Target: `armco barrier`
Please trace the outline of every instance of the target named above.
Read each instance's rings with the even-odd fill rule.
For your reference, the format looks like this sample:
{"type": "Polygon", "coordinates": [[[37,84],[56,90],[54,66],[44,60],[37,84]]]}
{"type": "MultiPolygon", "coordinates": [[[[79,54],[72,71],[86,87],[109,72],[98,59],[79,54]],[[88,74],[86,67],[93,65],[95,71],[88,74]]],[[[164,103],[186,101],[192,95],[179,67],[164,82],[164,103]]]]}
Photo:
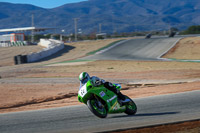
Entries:
{"type": "Polygon", "coordinates": [[[35,53],[34,53],[27,55],[27,61],[28,63],[33,62],[35,62],[51,55],[54,54],[59,51],[63,49],[64,47],[64,43],[60,41],[51,39],[47,40],[45,39],[41,39],[39,45],[46,47],[46,49],[45,47],[42,51],[35,53]]]}

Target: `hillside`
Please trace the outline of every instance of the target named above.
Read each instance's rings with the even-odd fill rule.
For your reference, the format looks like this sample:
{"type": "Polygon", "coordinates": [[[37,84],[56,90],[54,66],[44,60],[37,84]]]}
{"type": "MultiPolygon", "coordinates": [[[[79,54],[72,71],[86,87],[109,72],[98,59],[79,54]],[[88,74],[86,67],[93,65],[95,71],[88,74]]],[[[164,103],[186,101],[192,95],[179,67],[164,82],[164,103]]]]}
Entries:
{"type": "Polygon", "coordinates": [[[61,29],[65,29],[66,33],[69,34],[74,32],[74,18],[79,18],[78,23],[78,27],[84,33],[98,32],[98,27],[101,22],[102,28],[102,32],[129,32],[143,30],[167,30],[171,27],[176,27],[179,29],[185,29],[191,25],[199,24],[200,18],[199,14],[200,12],[200,1],[196,0],[169,0],[165,1],[155,0],[89,0],[83,2],[71,4],[66,4],[62,6],[56,8],[50,9],[46,9],[30,5],[22,4],[13,4],[2,2],[0,2],[0,28],[9,28],[18,27],[31,26],[31,14],[35,14],[35,25],[39,27],[56,27],[60,29],[56,32],[61,32],[61,29]]]}

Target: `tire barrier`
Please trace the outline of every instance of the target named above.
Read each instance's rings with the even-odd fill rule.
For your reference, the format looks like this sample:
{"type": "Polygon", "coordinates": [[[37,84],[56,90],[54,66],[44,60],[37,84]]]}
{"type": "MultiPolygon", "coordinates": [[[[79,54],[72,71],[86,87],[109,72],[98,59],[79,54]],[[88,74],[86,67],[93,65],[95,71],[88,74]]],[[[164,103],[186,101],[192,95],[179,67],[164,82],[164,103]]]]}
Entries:
{"type": "Polygon", "coordinates": [[[27,63],[27,55],[16,55],[18,56],[14,56],[14,61],[16,66],[17,65],[27,63]]]}
{"type": "Polygon", "coordinates": [[[10,43],[13,44],[10,46],[26,46],[27,44],[25,42],[21,41],[16,41],[18,42],[14,42],[10,43]]]}
{"type": "Polygon", "coordinates": [[[14,47],[23,46],[27,46],[27,42],[25,41],[18,41],[16,42],[12,42],[0,43],[0,47],[14,47]]]}

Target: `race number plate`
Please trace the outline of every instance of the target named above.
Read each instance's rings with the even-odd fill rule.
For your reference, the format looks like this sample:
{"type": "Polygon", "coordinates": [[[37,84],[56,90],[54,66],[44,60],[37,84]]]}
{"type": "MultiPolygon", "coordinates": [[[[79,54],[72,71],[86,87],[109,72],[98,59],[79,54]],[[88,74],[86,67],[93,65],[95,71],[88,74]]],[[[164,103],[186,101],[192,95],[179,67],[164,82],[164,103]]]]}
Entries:
{"type": "Polygon", "coordinates": [[[78,93],[82,98],[87,94],[87,90],[86,83],[85,85],[81,87],[78,93]]]}

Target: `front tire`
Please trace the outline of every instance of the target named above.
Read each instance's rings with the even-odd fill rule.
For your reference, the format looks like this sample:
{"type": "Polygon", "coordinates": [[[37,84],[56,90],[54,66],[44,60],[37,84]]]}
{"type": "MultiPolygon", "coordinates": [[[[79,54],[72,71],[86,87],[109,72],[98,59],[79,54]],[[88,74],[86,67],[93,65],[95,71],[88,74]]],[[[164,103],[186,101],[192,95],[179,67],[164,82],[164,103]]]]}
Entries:
{"type": "Polygon", "coordinates": [[[125,113],[129,115],[135,115],[137,111],[137,106],[134,101],[130,98],[126,96],[126,97],[130,99],[130,103],[129,101],[126,105],[126,108],[125,113]]]}
{"type": "Polygon", "coordinates": [[[95,115],[100,118],[106,118],[107,116],[107,111],[101,102],[96,99],[94,98],[95,99],[91,99],[87,101],[87,105],[91,112],[95,115]],[[98,102],[100,102],[100,104],[103,106],[99,106],[98,102]]]}

